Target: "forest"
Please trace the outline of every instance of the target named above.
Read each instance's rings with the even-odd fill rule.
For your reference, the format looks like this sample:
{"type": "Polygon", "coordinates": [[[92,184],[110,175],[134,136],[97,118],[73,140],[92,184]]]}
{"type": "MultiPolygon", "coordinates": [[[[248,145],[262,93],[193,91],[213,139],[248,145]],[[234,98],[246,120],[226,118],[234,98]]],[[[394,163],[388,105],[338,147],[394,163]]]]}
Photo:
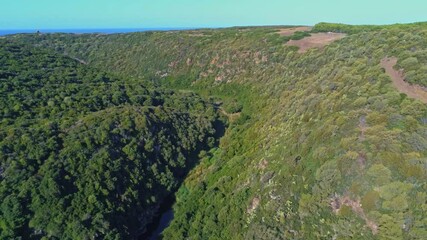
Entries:
{"type": "Polygon", "coordinates": [[[164,239],[424,239],[427,233],[427,105],[398,91],[380,64],[385,57],[397,57],[396,70],[402,70],[407,83],[427,87],[427,25],[423,23],[376,26],[354,26],[321,22],[308,32],[296,32],[289,36],[280,35],[280,31],[295,26],[247,27],[119,34],[13,34],[0,42],[1,131],[0,199],[4,199],[0,209],[0,238],[49,239],[135,239],[153,215],[153,206],[170,194],[175,194],[174,219],[162,234],[164,239]],[[299,53],[298,47],[286,45],[288,41],[328,32],[343,33],[345,37],[326,46],[299,53]],[[219,124],[226,127],[224,135],[219,137],[219,124]]]}
{"type": "Polygon", "coordinates": [[[17,44],[6,40],[1,42],[0,49],[1,112],[0,151],[0,196],[2,200],[0,209],[0,239],[38,239],[46,237],[50,239],[123,239],[136,236],[144,230],[146,224],[150,222],[163,198],[173,193],[196,162],[200,151],[214,147],[216,143],[215,128],[219,121],[213,104],[192,93],[176,93],[172,91],[160,91],[147,87],[142,83],[122,80],[101,71],[90,68],[75,60],[46,50],[17,44]]]}

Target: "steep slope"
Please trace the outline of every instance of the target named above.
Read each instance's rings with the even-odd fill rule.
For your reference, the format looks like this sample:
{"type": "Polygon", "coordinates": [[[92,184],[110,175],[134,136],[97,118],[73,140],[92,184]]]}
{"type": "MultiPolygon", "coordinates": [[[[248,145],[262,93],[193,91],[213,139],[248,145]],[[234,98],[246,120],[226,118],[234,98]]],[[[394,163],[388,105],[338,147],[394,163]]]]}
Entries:
{"type": "Polygon", "coordinates": [[[165,239],[350,239],[422,239],[426,236],[427,190],[426,186],[427,122],[427,108],[425,104],[400,93],[379,64],[386,56],[396,56],[399,60],[397,68],[404,68],[408,82],[423,86],[427,75],[424,71],[427,61],[425,57],[427,26],[422,24],[383,26],[353,26],[330,24],[321,24],[314,27],[313,32],[345,32],[348,36],[321,49],[310,49],[304,53],[297,53],[299,49],[283,44],[292,38],[280,36],[278,28],[246,28],[156,33],[141,33],[103,36],[97,35],[74,36],[66,35],[16,36],[15,40],[52,48],[83,60],[95,66],[112,70],[118,74],[132,76],[179,89],[190,89],[203,94],[222,97],[226,108],[242,111],[239,119],[233,122],[221,142],[219,149],[209,152],[187,178],[177,194],[177,203],[174,208],[175,217],[171,225],[164,233],[165,239]]]}
{"type": "Polygon", "coordinates": [[[163,199],[174,192],[188,172],[197,162],[198,152],[215,145],[215,134],[216,114],[212,104],[191,93],[177,93],[146,88],[143,83],[124,81],[88,67],[75,60],[42,49],[25,46],[2,40],[0,44],[0,113],[1,117],[0,130],[0,234],[0,239],[41,239],[45,237],[55,239],[119,239],[136,238],[151,221],[163,199]]]}

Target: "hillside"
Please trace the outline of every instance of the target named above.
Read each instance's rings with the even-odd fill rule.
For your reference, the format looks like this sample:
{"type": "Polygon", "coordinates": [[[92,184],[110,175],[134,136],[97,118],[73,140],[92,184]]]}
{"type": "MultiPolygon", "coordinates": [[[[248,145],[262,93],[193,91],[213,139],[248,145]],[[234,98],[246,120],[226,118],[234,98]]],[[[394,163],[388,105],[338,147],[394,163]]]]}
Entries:
{"type": "Polygon", "coordinates": [[[231,113],[241,112],[228,128],[218,147],[203,155],[200,163],[192,169],[177,193],[173,221],[163,234],[165,239],[409,239],[422,239],[426,236],[427,202],[427,107],[422,101],[403,93],[393,85],[389,69],[384,70],[381,61],[387,57],[399,59],[394,69],[399,70],[407,83],[427,88],[427,25],[423,23],[385,26],[352,26],[322,23],[314,27],[310,32],[295,32],[288,36],[281,34],[286,27],[238,28],[212,30],[156,32],[108,35],[74,35],[64,34],[11,36],[10,40],[49,49],[83,61],[92,66],[138,82],[149,82],[156,86],[178,90],[193,91],[203,96],[224,101],[222,108],[231,113]],[[285,43],[304,39],[319,32],[325,34],[332,32],[345,34],[341,39],[303,52],[285,43]]]}
{"type": "Polygon", "coordinates": [[[175,93],[171,91],[159,91],[145,87],[143,83],[125,81],[89,67],[73,59],[59,55],[43,49],[29,47],[2,40],[0,44],[0,116],[0,181],[0,239],[40,239],[46,237],[50,239],[124,239],[138,236],[152,220],[164,198],[173,193],[197,161],[199,151],[215,147],[215,128],[219,124],[212,104],[191,93],[175,93]]]}

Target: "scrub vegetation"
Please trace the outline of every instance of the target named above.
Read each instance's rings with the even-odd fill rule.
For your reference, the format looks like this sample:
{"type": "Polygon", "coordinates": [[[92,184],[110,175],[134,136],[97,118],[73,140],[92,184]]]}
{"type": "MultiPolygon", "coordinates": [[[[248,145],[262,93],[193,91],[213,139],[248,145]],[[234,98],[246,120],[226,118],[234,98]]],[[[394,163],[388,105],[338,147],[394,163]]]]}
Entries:
{"type": "Polygon", "coordinates": [[[421,101],[398,91],[380,61],[390,56],[398,59],[395,69],[401,70],[407,83],[427,88],[427,54],[427,25],[423,23],[383,26],[355,26],[320,23],[308,33],[296,32],[289,36],[281,35],[278,27],[238,28],[212,30],[156,32],[106,35],[37,34],[9,36],[7,41],[48,52],[64,62],[57,69],[63,77],[58,78],[38,66],[39,61],[27,61],[33,66],[28,73],[41,71],[41,78],[37,74],[20,78],[23,64],[12,64],[25,58],[14,55],[15,51],[3,48],[1,60],[8,63],[0,72],[3,101],[2,136],[1,189],[0,228],[4,237],[17,236],[23,231],[32,238],[50,237],[67,238],[127,238],[137,226],[125,224],[122,220],[150,216],[148,204],[153,204],[178,187],[175,173],[181,168],[189,170],[175,194],[174,219],[162,235],[167,239],[421,239],[427,237],[427,106],[421,101]],[[286,43],[292,39],[303,39],[320,32],[346,33],[345,37],[320,48],[311,48],[304,52],[286,43]],[[214,123],[220,118],[228,121],[225,134],[215,148],[214,123]],[[106,82],[105,89],[79,87],[73,81],[106,82]],[[156,155],[157,140],[170,147],[164,155],[156,155]],[[134,101],[128,91],[138,96],[144,91],[144,102],[134,101]],[[27,89],[29,79],[41,84],[39,88],[27,89]],[[126,96],[114,103],[113,96],[118,92],[126,96]],[[197,164],[189,157],[201,150],[197,164]],[[61,83],[65,90],[57,90],[50,85],[61,83]],[[57,209],[58,215],[50,215],[46,208],[57,209]],[[111,101],[104,104],[101,100],[110,93],[111,101]],[[99,91],[99,104],[91,103],[99,91]],[[99,79],[95,73],[108,72],[99,79]],[[104,167],[113,171],[106,177],[104,167]],[[33,96],[28,100],[19,100],[26,95],[33,96]],[[147,140],[155,142],[145,149],[147,140]],[[67,105],[65,97],[70,97],[71,105],[67,105]],[[69,72],[81,74],[70,78],[69,72]],[[136,207],[140,212],[127,211],[136,207]]]}

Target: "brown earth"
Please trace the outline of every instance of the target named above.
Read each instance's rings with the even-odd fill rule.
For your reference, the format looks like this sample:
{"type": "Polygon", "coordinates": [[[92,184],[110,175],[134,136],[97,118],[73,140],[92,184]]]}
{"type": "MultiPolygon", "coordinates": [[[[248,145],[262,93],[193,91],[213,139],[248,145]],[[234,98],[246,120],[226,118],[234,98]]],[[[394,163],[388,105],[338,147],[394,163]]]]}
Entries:
{"type": "Polygon", "coordinates": [[[380,64],[382,68],[384,68],[386,73],[392,80],[393,86],[399,91],[406,94],[408,97],[420,100],[424,103],[427,103],[427,91],[422,87],[418,85],[413,85],[406,82],[405,79],[403,70],[395,70],[394,67],[397,63],[398,59],[395,57],[387,57],[383,59],[382,59],[380,64]]]}
{"type": "Polygon", "coordinates": [[[247,209],[247,213],[253,213],[258,207],[260,203],[260,198],[256,197],[251,201],[251,202],[250,206],[247,209]]]}
{"type": "Polygon", "coordinates": [[[278,33],[282,36],[290,36],[294,34],[294,33],[298,31],[303,32],[309,31],[313,28],[312,27],[308,27],[304,26],[302,27],[298,27],[288,28],[278,29],[279,32],[278,33]]]}
{"type": "Polygon", "coordinates": [[[378,233],[378,225],[373,221],[368,218],[365,213],[360,202],[360,199],[355,199],[357,200],[352,199],[348,196],[343,196],[335,195],[331,200],[331,205],[332,209],[335,214],[338,214],[341,209],[342,206],[347,206],[351,208],[353,212],[354,213],[364,220],[367,227],[371,230],[374,235],[378,233]]]}
{"type": "Polygon", "coordinates": [[[286,43],[286,45],[299,47],[299,53],[303,53],[312,48],[321,48],[333,42],[341,39],[345,37],[346,35],[347,34],[339,33],[314,33],[310,36],[304,38],[300,40],[290,40],[290,41],[286,43]]]}
{"type": "Polygon", "coordinates": [[[268,164],[268,161],[264,159],[263,158],[259,164],[259,169],[263,170],[267,168],[268,164]]]}

